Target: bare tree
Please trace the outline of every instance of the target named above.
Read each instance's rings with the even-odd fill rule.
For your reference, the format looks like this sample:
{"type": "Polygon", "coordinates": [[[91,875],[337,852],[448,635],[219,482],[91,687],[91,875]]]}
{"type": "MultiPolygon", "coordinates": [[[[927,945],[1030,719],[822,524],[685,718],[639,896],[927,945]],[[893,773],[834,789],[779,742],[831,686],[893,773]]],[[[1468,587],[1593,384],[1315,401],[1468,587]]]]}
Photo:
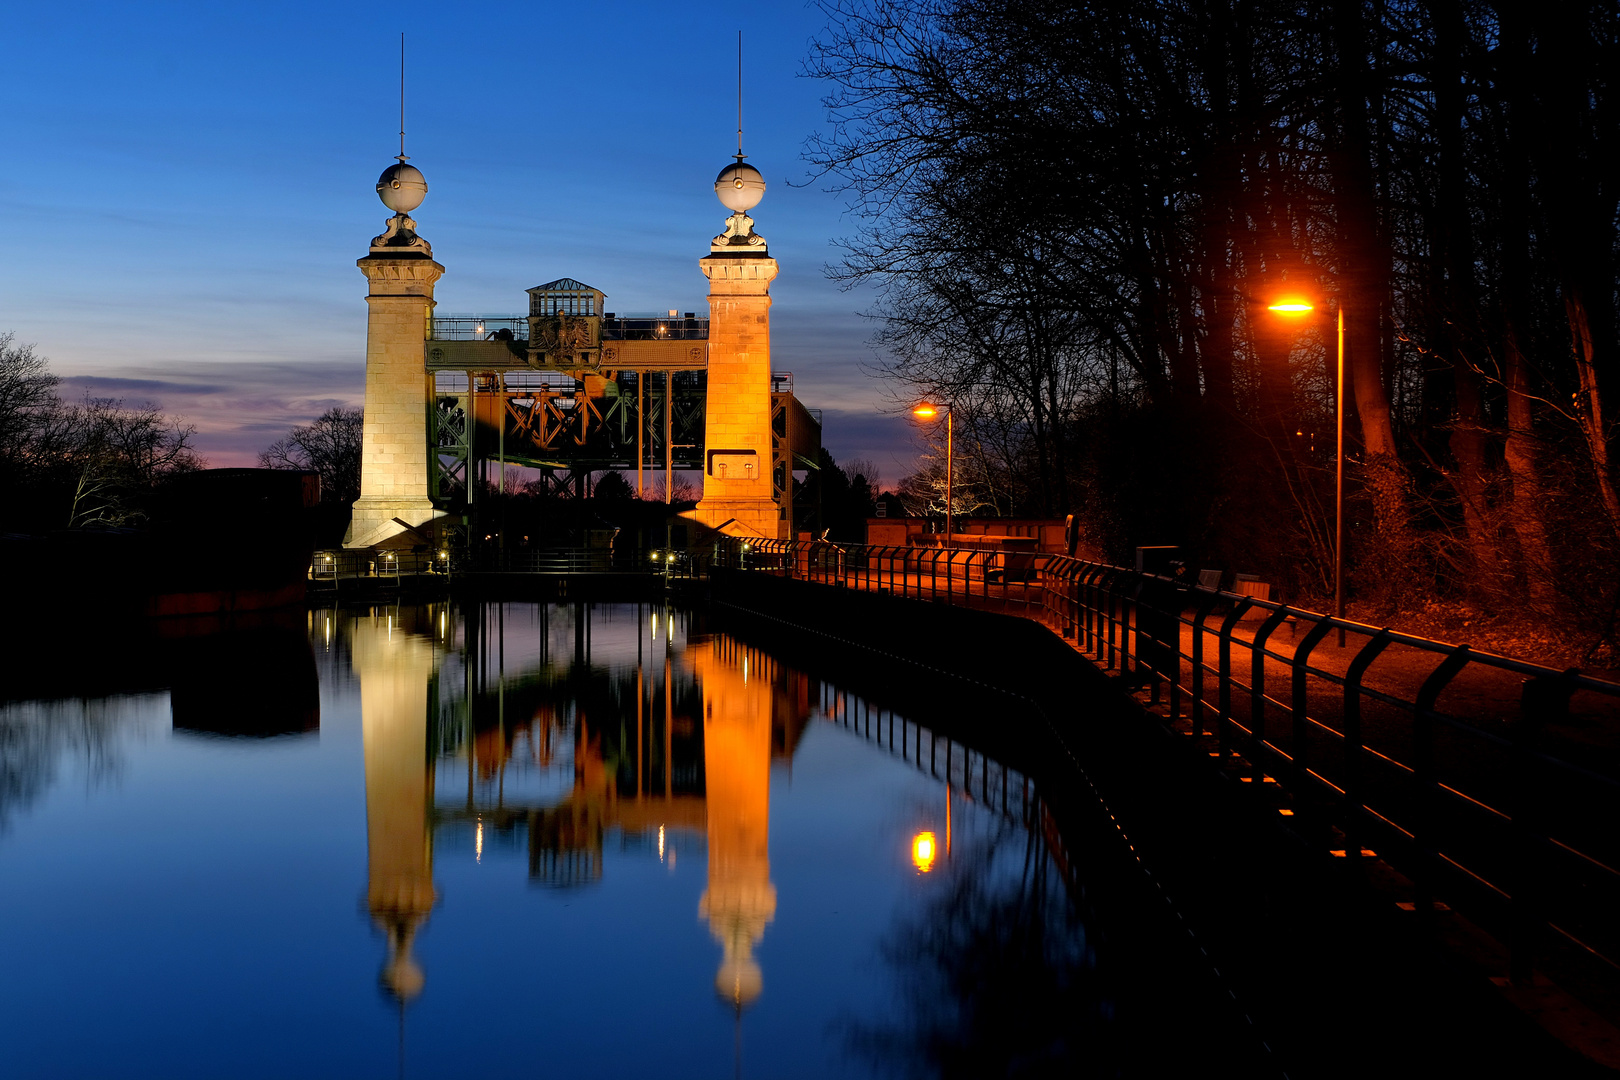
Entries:
{"type": "Polygon", "coordinates": [[[121,400],[86,397],[80,404],[58,409],[53,419],[55,458],[68,469],[72,482],[66,524],[71,528],[89,525],[133,525],[146,519],[141,496],[170,476],[199,469],[206,465],[192,444],[195,427],[167,416],[155,405],[126,406],[121,400]]]}
{"type": "Polygon", "coordinates": [[[350,504],[359,497],[363,440],[363,409],[333,407],[308,425],[293,427],[287,434],[260,453],[259,464],[265,468],[313,470],[321,475],[323,501],[350,504]]]}
{"type": "Polygon", "coordinates": [[[37,439],[39,428],[49,412],[58,404],[55,392],[59,380],[49,372],[47,359],[37,354],[32,344],[16,344],[13,333],[0,334],[0,467],[10,472],[22,467],[37,439]]]}

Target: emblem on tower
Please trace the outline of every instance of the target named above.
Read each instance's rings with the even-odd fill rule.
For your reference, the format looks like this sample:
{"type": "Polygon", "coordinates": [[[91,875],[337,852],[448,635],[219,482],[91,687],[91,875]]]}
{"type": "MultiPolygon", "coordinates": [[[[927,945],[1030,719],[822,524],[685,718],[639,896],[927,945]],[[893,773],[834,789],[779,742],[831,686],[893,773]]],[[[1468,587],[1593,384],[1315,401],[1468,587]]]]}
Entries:
{"type": "Polygon", "coordinates": [[[600,366],[602,355],[601,320],[604,295],[601,291],[570,278],[563,278],[528,290],[530,298],[529,327],[529,355],[531,366],[564,369],[600,366]]]}

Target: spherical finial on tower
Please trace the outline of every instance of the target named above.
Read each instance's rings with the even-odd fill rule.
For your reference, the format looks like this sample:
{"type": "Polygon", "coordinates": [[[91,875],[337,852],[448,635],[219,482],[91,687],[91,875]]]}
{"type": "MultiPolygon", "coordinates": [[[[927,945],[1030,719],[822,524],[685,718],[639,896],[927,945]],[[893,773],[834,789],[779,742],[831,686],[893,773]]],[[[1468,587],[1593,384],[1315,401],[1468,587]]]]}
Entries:
{"type": "Polygon", "coordinates": [[[766,184],[761,173],[756,168],[739,160],[721,171],[715,183],[716,195],[725,207],[735,213],[744,213],[760,203],[766,188],[766,184]]]}
{"type": "Polygon", "coordinates": [[[396,213],[407,214],[414,210],[421,204],[427,192],[426,177],[415,167],[402,162],[386,169],[375,186],[379,197],[386,207],[396,213]]]}

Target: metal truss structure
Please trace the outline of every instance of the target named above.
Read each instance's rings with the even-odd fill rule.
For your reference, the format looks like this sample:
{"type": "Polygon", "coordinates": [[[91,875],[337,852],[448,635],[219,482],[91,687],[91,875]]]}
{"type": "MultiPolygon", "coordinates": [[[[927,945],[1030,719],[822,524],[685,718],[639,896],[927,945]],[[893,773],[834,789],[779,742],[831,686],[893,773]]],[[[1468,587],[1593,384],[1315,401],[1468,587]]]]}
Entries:
{"type": "MultiPolygon", "coordinates": [[[[456,513],[468,509],[492,480],[504,491],[508,465],[538,471],[540,490],[562,494],[585,494],[589,474],[609,470],[632,473],[639,492],[661,471],[666,498],[675,489],[674,471],[705,470],[709,319],[694,314],[624,315],[604,311],[605,294],[574,279],[563,278],[529,290],[529,314],[445,315],[432,317],[424,357],[433,389],[427,427],[431,461],[430,497],[439,509],[456,513]]],[[[790,521],[802,493],[793,472],[818,468],[821,418],[796,401],[791,373],[771,376],[771,479],[774,499],[790,521]]]]}

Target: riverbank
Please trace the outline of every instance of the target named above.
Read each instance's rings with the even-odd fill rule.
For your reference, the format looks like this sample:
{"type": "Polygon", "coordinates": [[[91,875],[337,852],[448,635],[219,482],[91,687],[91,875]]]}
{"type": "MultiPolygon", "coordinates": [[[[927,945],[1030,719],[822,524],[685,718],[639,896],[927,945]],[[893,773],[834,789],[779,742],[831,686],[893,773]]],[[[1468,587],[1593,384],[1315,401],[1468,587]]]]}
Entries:
{"type": "Polygon", "coordinates": [[[895,669],[942,688],[972,686],[1011,694],[1028,706],[985,725],[985,737],[1048,784],[1064,814],[1094,822],[1090,831],[1065,823],[1079,834],[1097,836],[1107,821],[1109,858],[1141,859],[1140,872],[1168,921],[1193,927],[1186,947],[1211,962],[1290,1076],[1521,1069],[1541,1075],[1608,1074],[1559,1042],[1502,996],[1470,957],[1442,947],[1355,865],[1283,828],[1274,809],[1259,804],[1218,772],[1184,740],[1174,737],[1110,679],[1054,633],[1028,619],[763,575],[719,572],[712,586],[717,611],[755,633],[780,636],[795,651],[881,683],[895,669]]]}

